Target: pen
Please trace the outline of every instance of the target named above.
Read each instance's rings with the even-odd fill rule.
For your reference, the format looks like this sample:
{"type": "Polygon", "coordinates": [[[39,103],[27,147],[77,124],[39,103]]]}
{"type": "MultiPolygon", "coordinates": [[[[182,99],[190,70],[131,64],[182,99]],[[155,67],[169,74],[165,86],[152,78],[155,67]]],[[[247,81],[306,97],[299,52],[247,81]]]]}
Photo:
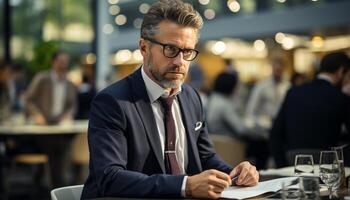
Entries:
{"type": "Polygon", "coordinates": [[[231,179],[232,183],[231,186],[236,186],[237,185],[236,182],[237,178],[238,180],[239,175],[239,174],[235,176],[231,179]]]}

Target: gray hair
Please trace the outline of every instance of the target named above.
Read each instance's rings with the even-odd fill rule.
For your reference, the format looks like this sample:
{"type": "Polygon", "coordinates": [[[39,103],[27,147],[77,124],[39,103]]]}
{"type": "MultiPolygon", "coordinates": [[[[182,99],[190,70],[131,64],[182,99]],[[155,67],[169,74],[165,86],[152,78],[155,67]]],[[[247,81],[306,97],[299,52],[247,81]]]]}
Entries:
{"type": "Polygon", "coordinates": [[[160,22],[164,20],[168,20],[176,23],[181,25],[188,26],[192,27],[198,31],[203,25],[203,20],[199,13],[188,3],[185,3],[181,0],[159,0],[153,4],[150,8],[148,12],[144,17],[141,28],[141,37],[146,38],[151,38],[157,33],[160,22]]]}

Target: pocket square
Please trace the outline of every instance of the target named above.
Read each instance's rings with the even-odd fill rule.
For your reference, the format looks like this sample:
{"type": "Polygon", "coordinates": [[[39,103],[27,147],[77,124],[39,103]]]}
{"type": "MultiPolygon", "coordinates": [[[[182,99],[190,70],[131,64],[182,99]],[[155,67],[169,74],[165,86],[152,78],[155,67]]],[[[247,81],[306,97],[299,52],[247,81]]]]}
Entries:
{"type": "Polygon", "coordinates": [[[196,122],[195,127],[195,131],[199,130],[202,126],[202,122],[198,121],[200,122],[196,122]]]}

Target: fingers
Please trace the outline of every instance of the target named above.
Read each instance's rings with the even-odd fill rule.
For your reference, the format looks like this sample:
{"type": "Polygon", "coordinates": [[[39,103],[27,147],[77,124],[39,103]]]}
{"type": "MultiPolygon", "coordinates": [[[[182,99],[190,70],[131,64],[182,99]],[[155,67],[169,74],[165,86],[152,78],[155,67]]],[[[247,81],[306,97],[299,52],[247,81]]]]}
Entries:
{"type": "Polygon", "coordinates": [[[239,174],[239,176],[236,182],[237,185],[249,186],[253,186],[257,184],[259,179],[259,175],[257,171],[255,166],[252,165],[248,162],[242,162],[229,174],[234,176],[238,174],[239,174]]]}
{"type": "Polygon", "coordinates": [[[231,183],[230,177],[226,174],[222,172],[215,170],[210,170],[211,175],[212,175],[209,179],[209,184],[214,186],[220,188],[221,190],[222,191],[230,185],[231,183]]]}
{"type": "Polygon", "coordinates": [[[219,198],[223,190],[229,186],[230,177],[226,174],[222,172],[215,170],[208,170],[193,176],[189,176],[187,179],[185,191],[186,191],[186,195],[189,196],[199,198],[208,198],[215,199],[219,198]]]}
{"type": "Polygon", "coordinates": [[[215,170],[216,176],[216,177],[225,181],[228,182],[229,186],[231,184],[231,180],[230,176],[223,172],[215,170]]]}

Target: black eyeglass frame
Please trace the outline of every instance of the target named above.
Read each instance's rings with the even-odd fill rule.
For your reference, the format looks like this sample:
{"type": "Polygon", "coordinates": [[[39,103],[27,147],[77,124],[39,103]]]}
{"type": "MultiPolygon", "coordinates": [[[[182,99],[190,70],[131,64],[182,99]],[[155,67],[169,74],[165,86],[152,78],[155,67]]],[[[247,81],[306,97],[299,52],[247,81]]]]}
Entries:
{"type": "MultiPolygon", "coordinates": [[[[178,47],[174,45],[169,44],[165,44],[157,41],[157,40],[145,37],[141,37],[145,40],[149,41],[149,42],[157,44],[163,47],[163,55],[168,58],[174,58],[178,56],[180,52],[183,52],[183,56],[184,54],[185,56],[184,52],[187,51],[191,51],[195,54],[194,55],[192,59],[188,59],[184,56],[183,59],[187,61],[192,61],[196,58],[199,53],[199,51],[195,49],[189,49],[185,48],[183,49],[178,47]],[[167,55],[165,52],[165,47],[168,47],[166,46],[171,47],[177,49],[177,53],[172,56],[167,55]]],[[[192,54],[193,53],[189,54],[192,55],[192,54]]]]}

